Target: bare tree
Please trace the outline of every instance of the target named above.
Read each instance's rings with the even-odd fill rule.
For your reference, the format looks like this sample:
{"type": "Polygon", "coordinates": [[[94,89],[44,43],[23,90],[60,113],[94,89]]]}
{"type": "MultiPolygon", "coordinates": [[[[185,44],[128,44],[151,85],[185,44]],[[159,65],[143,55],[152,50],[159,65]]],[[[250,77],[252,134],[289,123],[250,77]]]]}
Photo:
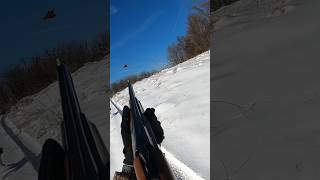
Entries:
{"type": "Polygon", "coordinates": [[[201,1],[194,5],[193,8],[192,14],[189,15],[187,25],[187,34],[183,37],[178,37],[177,42],[169,46],[167,50],[168,55],[168,59],[171,65],[175,65],[193,57],[203,52],[208,50],[210,47],[210,12],[209,7],[210,5],[208,0],[204,1],[201,1]]]}
{"type": "Polygon", "coordinates": [[[180,63],[186,60],[185,45],[185,41],[183,37],[178,37],[177,39],[177,43],[170,45],[167,50],[169,63],[172,65],[175,65],[180,63]]]}

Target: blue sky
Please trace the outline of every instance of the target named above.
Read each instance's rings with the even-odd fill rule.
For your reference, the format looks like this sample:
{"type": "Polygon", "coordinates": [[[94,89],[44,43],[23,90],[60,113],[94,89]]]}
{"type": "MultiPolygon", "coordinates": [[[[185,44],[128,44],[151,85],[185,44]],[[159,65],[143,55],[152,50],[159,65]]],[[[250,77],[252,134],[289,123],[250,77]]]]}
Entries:
{"type": "Polygon", "coordinates": [[[187,18],[192,6],[192,0],[137,0],[133,1],[123,0],[110,0],[110,32],[111,40],[110,44],[111,48],[110,63],[110,74],[111,82],[114,82],[128,75],[150,70],[157,69],[167,64],[167,49],[168,45],[174,42],[178,36],[184,35],[186,31],[186,26],[187,18]],[[123,69],[124,64],[128,65],[129,68],[123,69]]]}
{"type": "Polygon", "coordinates": [[[53,47],[60,43],[75,40],[85,40],[94,38],[101,32],[106,31],[107,8],[107,4],[105,0],[70,0],[66,1],[62,0],[35,0],[31,1],[15,0],[1,2],[0,11],[0,19],[1,23],[0,34],[1,38],[0,45],[0,72],[4,70],[12,65],[20,62],[21,58],[31,56],[42,52],[47,48],[53,47]],[[50,8],[55,8],[57,16],[56,20],[46,22],[41,19],[50,8]]]}

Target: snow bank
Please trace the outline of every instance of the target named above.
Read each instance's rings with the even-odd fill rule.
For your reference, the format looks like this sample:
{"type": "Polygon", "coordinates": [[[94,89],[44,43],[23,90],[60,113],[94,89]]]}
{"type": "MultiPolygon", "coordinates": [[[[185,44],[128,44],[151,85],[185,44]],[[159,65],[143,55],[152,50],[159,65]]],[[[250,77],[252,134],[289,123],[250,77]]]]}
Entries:
{"type": "Polygon", "coordinates": [[[294,10],[297,5],[297,3],[292,0],[240,0],[228,6],[223,7],[212,14],[212,18],[214,25],[214,29],[217,30],[223,28],[223,27],[238,24],[236,25],[244,24],[248,22],[253,21],[260,20],[267,17],[274,17],[286,14],[294,10]]]}
{"type": "Polygon", "coordinates": [[[293,0],[289,2],[296,5],[294,11],[280,16],[252,21],[241,24],[234,24],[215,31],[214,38],[213,82],[214,93],[213,100],[213,143],[213,162],[211,166],[214,171],[212,178],[217,180],[226,179],[235,179],[240,180],[257,179],[261,180],[276,179],[288,180],[297,179],[320,179],[320,157],[320,116],[319,112],[320,104],[320,87],[319,78],[320,56],[319,52],[320,42],[320,26],[318,17],[320,17],[320,0],[293,0]],[[255,106],[249,106],[254,102],[255,106]]]}
{"type": "MultiPolygon", "coordinates": [[[[13,135],[17,132],[22,132],[26,135],[20,135],[18,136],[28,143],[30,139],[36,140],[38,144],[42,145],[47,138],[53,138],[60,142],[61,142],[61,136],[60,123],[62,119],[60,96],[57,82],[51,84],[40,92],[31,96],[26,97],[19,101],[16,106],[12,108],[10,112],[6,117],[6,121],[11,123],[17,128],[13,128],[13,135]]],[[[106,72],[106,60],[88,63],[84,66],[72,74],[75,87],[78,97],[81,109],[89,120],[96,124],[97,127],[105,144],[109,145],[109,135],[108,131],[109,127],[106,91],[107,87],[106,72]]],[[[22,152],[2,128],[0,128],[0,133],[4,136],[0,136],[0,141],[5,151],[4,158],[5,163],[15,165],[16,169],[5,178],[7,179],[28,179],[32,180],[37,178],[37,172],[30,167],[30,163],[23,160],[24,156],[22,152]]],[[[0,173],[3,176],[4,172],[0,173]]]]}
{"type": "MultiPolygon", "coordinates": [[[[196,177],[202,177],[209,180],[210,174],[210,82],[210,52],[208,51],[193,58],[174,67],[166,69],[150,77],[138,82],[133,85],[136,95],[145,108],[152,107],[156,109],[156,114],[164,129],[165,135],[165,139],[162,145],[168,151],[178,160],[187,167],[196,173],[196,177]]],[[[117,113],[117,109],[111,103],[110,124],[111,175],[117,170],[121,170],[123,157],[122,150],[123,146],[120,131],[121,116],[117,113]]],[[[126,89],[114,95],[113,100],[122,106],[128,105],[128,91],[126,89]]],[[[191,176],[186,179],[195,179],[191,176]]]]}

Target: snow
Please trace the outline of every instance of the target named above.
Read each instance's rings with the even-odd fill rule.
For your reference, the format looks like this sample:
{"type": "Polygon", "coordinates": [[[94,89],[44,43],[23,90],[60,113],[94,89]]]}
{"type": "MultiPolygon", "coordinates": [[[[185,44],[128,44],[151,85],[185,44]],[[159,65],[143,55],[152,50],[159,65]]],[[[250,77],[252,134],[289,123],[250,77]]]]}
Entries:
{"type": "MultiPolygon", "coordinates": [[[[156,114],[161,122],[165,132],[165,139],[162,145],[162,149],[175,173],[179,174],[180,179],[209,179],[210,175],[210,70],[209,51],[174,67],[166,69],[133,85],[137,96],[145,107],[152,107],[156,108],[156,114]]],[[[0,166],[0,178],[8,180],[22,179],[29,180],[37,179],[37,169],[42,145],[47,138],[52,138],[61,143],[60,128],[62,117],[59,91],[57,82],[51,84],[40,92],[22,99],[2,119],[0,129],[0,143],[4,150],[3,159],[4,163],[8,165],[4,167],[0,166]]],[[[121,171],[123,157],[122,150],[123,146],[120,131],[121,116],[112,104],[110,116],[108,111],[109,104],[106,92],[107,87],[106,72],[106,60],[89,63],[72,74],[81,108],[89,120],[95,123],[104,141],[108,146],[110,140],[111,177],[116,170],[121,171]]],[[[128,103],[128,94],[125,90],[117,94],[113,98],[119,105],[120,111],[123,106],[128,103]]]]}
{"type": "MultiPolygon", "coordinates": [[[[300,179],[320,179],[320,123],[319,119],[320,95],[319,70],[320,64],[319,60],[320,32],[319,16],[320,0],[292,0],[283,3],[291,10],[278,16],[260,16],[265,9],[247,15],[247,21],[236,21],[225,26],[220,26],[214,33],[214,43],[212,67],[213,87],[213,97],[212,101],[213,111],[213,161],[211,165],[213,169],[212,178],[217,180],[226,179],[235,179],[239,180],[256,179],[262,180],[277,179],[287,180],[300,179]]],[[[238,3],[248,2],[248,0],[242,0],[238,3]]]]}
{"type": "Polygon", "coordinates": [[[227,26],[237,25],[244,24],[251,21],[256,20],[267,17],[274,17],[282,15],[290,12],[295,9],[297,4],[291,0],[240,0],[228,6],[223,7],[213,13],[212,18],[213,23],[214,21],[214,29],[217,30],[227,26]]]}
{"type": "MultiPolygon", "coordinates": [[[[12,131],[12,135],[16,135],[21,142],[27,146],[26,151],[38,155],[41,150],[41,146],[47,138],[51,138],[55,139],[59,142],[61,142],[60,128],[60,123],[62,119],[61,107],[59,91],[57,82],[51,84],[46,88],[36,94],[23,98],[16,106],[12,108],[9,114],[3,119],[12,131]]],[[[104,141],[108,146],[109,142],[109,135],[108,131],[109,127],[108,104],[106,92],[107,87],[106,70],[106,60],[100,60],[102,61],[88,63],[84,66],[72,74],[73,80],[80,104],[81,109],[86,115],[89,120],[95,123],[104,141]]],[[[4,149],[3,159],[4,163],[11,165],[16,168],[12,172],[5,177],[6,180],[23,179],[29,180],[37,179],[37,168],[33,168],[29,161],[25,162],[23,158],[30,160],[29,155],[19,148],[16,143],[15,144],[4,129],[4,124],[0,128],[0,139],[1,145],[4,149]]],[[[0,178],[4,178],[8,171],[8,167],[0,167],[0,178]]],[[[34,157],[35,161],[39,161],[39,157],[34,157]]]]}
{"type": "MultiPolygon", "coordinates": [[[[3,179],[13,180],[26,179],[37,179],[37,174],[31,163],[28,162],[25,158],[23,151],[18,148],[18,147],[12,140],[6,132],[3,127],[4,126],[0,126],[0,140],[1,144],[0,144],[4,151],[2,158],[3,162],[8,166],[1,166],[0,164],[0,178],[3,179]]],[[[1,116],[1,123],[2,125],[4,121],[2,117],[1,116]]]]}
{"type": "MultiPolygon", "coordinates": [[[[184,176],[182,179],[210,179],[210,52],[207,51],[187,61],[173,67],[164,70],[150,77],[138,82],[133,85],[134,90],[137,97],[141,102],[144,108],[151,107],[155,108],[155,113],[164,129],[165,137],[162,147],[163,147],[168,160],[174,167],[183,171],[184,176]]],[[[122,150],[123,146],[120,132],[121,116],[118,109],[122,109],[123,105],[128,105],[128,88],[116,94],[112,97],[110,118],[110,130],[111,174],[121,170],[123,158],[122,150]],[[112,104],[116,104],[116,109],[112,104]]]]}

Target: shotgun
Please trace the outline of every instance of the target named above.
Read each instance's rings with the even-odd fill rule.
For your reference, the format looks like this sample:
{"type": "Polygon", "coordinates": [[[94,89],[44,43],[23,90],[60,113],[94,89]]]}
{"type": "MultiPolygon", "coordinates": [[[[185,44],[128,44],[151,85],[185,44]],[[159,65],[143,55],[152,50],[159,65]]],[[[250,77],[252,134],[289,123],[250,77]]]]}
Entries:
{"type": "Polygon", "coordinates": [[[63,118],[61,125],[63,147],[66,154],[65,162],[66,176],[66,180],[104,180],[109,179],[110,172],[109,171],[110,164],[109,158],[109,154],[103,141],[95,125],[87,119],[85,115],[81,110],[76,93],[71,75],[66,66],[63,62],[57,60],[58,81],[60,90],[63,118]]]}
{"type": "Polygon", "coordinates": [[[134,159],[133,163],[135,171],[136,176],[138,180],[175,180],[174,176],[167,161],[158,144],[154,133],[149,122],[144,114],[144,110],[140,102],[136,97],[132,86],[129,80],[128,82],[129,98],[129,103],[131,111],[130,118],[130,125],[132,144],[133,155],[134,159]]]}

